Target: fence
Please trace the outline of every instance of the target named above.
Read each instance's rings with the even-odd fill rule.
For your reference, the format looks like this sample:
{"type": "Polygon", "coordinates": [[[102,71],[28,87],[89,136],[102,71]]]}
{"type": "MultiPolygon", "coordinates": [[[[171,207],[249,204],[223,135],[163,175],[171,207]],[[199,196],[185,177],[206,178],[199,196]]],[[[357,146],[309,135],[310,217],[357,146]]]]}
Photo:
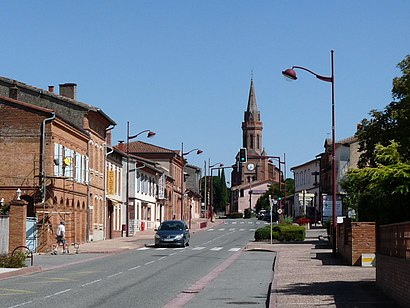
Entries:
{"type": "Polygon", "coordinates": [[[0,254],[7,254],[9,249],[9,218],[10,217],[1,215],[0,218],[0,254]]]}
{"type": "Polygon", "coordinates": [[[403,222],[405,223],[400,223],[380,226],[380,230],[379,245],[378,253],[388,256],[401,258],[406,259],[410,259],[410,222],[403,222]]]}

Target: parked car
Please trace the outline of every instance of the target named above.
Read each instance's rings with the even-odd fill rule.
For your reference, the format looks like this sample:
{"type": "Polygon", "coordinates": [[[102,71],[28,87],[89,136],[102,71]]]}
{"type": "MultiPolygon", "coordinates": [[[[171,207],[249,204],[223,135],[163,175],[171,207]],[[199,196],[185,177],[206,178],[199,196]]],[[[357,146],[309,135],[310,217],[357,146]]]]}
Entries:
{"type": "MultiPolygon", "coordinates": [[[[271,220],[271,213],[268,209],[265,213],[263,220],[267,222],[270,222],[271,220]]],[[[277,212],[272,212],[272,222],[276,222],[275,223],[279,220],[279,214],[278,216],[277,212]]]]}
{"type": "Polygon", "coordinates": [[[258,220],[263,220],[265,215],[266,210],[260,210],[257,216],[258,220]]]}
{"type": "Polygon", "coordinates": [[[182,247],[189,246],[190,236],[190,232],[188,227],[185,221],[177,220],[169,220],[167,221],[163,221],[160,225],[158,229],[155,229],[156,232],[155,237],[155,247],[168,246],[180,246],[182,247]]]}

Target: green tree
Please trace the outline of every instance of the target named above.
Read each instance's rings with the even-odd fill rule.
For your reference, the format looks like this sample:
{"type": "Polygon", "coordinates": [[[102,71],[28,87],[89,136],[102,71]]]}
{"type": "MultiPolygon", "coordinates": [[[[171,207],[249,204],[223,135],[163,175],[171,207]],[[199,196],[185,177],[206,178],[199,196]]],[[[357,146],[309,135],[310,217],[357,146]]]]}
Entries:
{"type": "Polygon", "coordinates": [[[410,55],[407,55],[405,59],[396,66],[402,71],[402,76],[393,79],[392,97],[394,101],[387,105],[383,111],[371,110],[369,114],[371,119],[363,119],[357,130],[356,135],[359,140],[360,147],[359,149],[362,153],[359,160],[359,167],[376,166],[375,154],[376,145],[380,144],[387,147],[393,139],[398,143],[397,151],[407,162],[410,158],[410,55]]]}
{"type": "Polygon", "coordinates": [[[228,190],[226,184],[224,169],[222,169],[222,172],[218,171],[218,176],[213,176],[212,180],[213,192],[213,204],[215,208],[216,211],[225,212],[226,208],[226,205],[229,199],[228,198],[228,190]]]}
{"type": "Polygon", "coordinates": [[[392,223],[410,220],[410,201],[409,197],[410,187],[410,164],[408,160],[406,161],[399,152],[399,143],[392,141],[387,147],[380,144],[376,145],[374,157],[375,167],[370,166],[365,168],[349,170],[342,184],[342,186],[349,195],[349,202],[357,209],[359,221],[375,221],[380,224],[392,223]]]}
{"type": "Polygon", "coordinates": [[[282,187],[282,191],[280,194],[279,189],[279,184],[275,183],[269,187],[268,191],[265,192],[258,200],[255,207],[256,208],[256,212],[258,212],[262,209],[269,209],[270,205],[269,204],[269,196],[270,196],[274,199],[278,199],[279,196],[285,197],[285,190],[286,192],[286,196],[292,196],[294,193],[294,180],[290,178],[287,178],[283,184],[282,187]]]}

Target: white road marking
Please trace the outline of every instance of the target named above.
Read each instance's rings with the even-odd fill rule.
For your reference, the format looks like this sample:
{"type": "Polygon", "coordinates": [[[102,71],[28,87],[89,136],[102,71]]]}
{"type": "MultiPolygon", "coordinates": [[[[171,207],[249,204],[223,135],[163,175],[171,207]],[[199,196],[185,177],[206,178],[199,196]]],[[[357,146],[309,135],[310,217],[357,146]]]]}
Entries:
{"type": "Polygon", "coordinates": [[[156,261],[152,261],[145,263],[145,265],[148,265],[154,263],[156,261]]]}
{"type": "Polygon", "coordinates": [[[246,230],[242,228],[240,229],[239,230],[239,231],[243,231],[246,230]]]}
{"type": "Polygon", "coordinates": [[[168,248],[164,247],[159,247],[161,248],[156,248],[156,250],[165,250],[168,248]]]}
{"type": "Polygon", "coordinates": [[[256,229],[249,229],[249,231],[256,231],[256,229]]]}
{"type": "Polygon", "coordinates": [[[209,249],[212,251],[218,251],[224,248],[222,247],[216,247],[209,249]]]}
{"type": "Polygon", "coordinates": [[[46,296],[45,298],[48,298],[53,297],[57,295],[58,295],[71,291],[71,289],[67,289],[62,291],[46,296]]]}
{"type": "Polygon", "coordinates": [[[103,279],[97,279],[99,280],[95,280],[85,284],[81,285],[83,287],[93,284],[97,282],[99,282],[103,279]]]}
{"type": "Polygon", "coordinates": [[[232,224],[237,224],[237,222],[232,222],[232,224]]]}
{"type": "Polygon", "coordinates": [[[211,228],[206,231],[214,231],[216,229],[211,228]]]}
{"type": "Polygon", "coordinates": [[[14,308],[24,306],[24,305],[32,303],[32,301],[27,301],[29,302],[26,302],[19,304],[9,307],[10,308],[14,308]]]}
{"type": "Polygon", "coordinates": [[[141,251],[149,249],[149,247],[143,247],[136,249],[137,250],[141,251]]]}
{"type": "Polygon", "coordinates": [[[141,266],[140,265],[129,269],[127,270],[130,271],[140,268],[141,266]]]}
{"type": "Polygon", "coordinates": [[[202,250],[206,248],[207,247],[196,247],[192,248],[192,250],[202,250]]]}
{"type": "Polygon", "coordinates": [[[233,248],[229,249],[229,251],[234,252],[238,251],[242,248],[233,248]]]}
{"type": "Polygon", "coordinates": [[[166,256],[162,257],[157,260],[160,261],[166,258],[166,256]]]}
{"type": "Polygon", "coordinates": [[[221,231],[224,231],[226,229],[224,228],[221,228],[217,230],[221,231]]]}
{"type": "Polygon", "coordinates": [[[122,272],[118,272],[118,273],[111,275],[107,276],[107,278],[111,278],[119,275],[123,273],[122,272]]]}
{"type": "Polygon", "coordinates": [[[236,229],[234,228],[230,228],[229,231],[234,231],[236,229]]]}

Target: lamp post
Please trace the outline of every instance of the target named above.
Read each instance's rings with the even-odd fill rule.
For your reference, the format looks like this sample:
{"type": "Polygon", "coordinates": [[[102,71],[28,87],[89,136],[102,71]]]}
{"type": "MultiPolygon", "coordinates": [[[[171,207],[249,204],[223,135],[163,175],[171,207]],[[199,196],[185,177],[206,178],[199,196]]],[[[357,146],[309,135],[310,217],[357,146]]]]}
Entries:
{"type": "MultiPolygon", "coordinates": [[[[278,181],[279,189],[279,194],[283,193],[282,192],[282,176],[281,165],[283,164],[285,167],[285,173],[286,171],[286,158],[284,153],[284,160],[282,161],[280,156],[268,156],[264,155],[260,156],[256,155],[248,155],[248,158],[265,159],[278,159],[279,165],[279,183],[278,181]]],[[[280,217],[280,221],[282,221],[282,217],[283,213],[282,208],[282,199],[279,200],[280,217]]],[[[285,186],[283,200],[284,200],[286,204],[286,184],[285,186]]],[[[286,174],[285,176],[285,181],[286,179],[286,174]]]]}
{"type": "Polygon", "coordinates": [[[337,213],[336,208],[336,158],[335,160],[336,149],[335,142],[336,144],[335,135],[335,114],[334,91],[334,50],[331,50],[331,76],[329,77],[320,75],[304,67],[298,66],[294,66],[291,68],[285,70],[281,72],[285,77],[291,80],[297,80],[295,69],[299,69],[304,70],[314,75],[318,79],[327,82],[331,83],[331,87],[332,91],[331,94],[332,130],[332,190],[333,222],[332,226],[333,246],[332,244],[333,255],[336,255],[336,247],[337,249],[336,240],[337,213]]]}
{"type": "Polygon", "coordinates": [[[184,153],[184,148],[183,143],[182,141],[181,148],[181,220],[184,220],[184,197],[185,193],[184,182],[184,173],[185,161],[184,157],[194,151],[196,151],[197,156],[198,155],[202,153],[203,151],[197,148],[184,153]]]}
{"type": "Polygon", "coordinates": [[[147,138],[151,138],[151,137],[155,136],[155,132],[152,131],[147,129],[142,131],[137,134],[133,135],[130,136],[130,129],[129,120],[127,123],[127,134],[126,155],[126,237],[129,237],[129,171],[129,141],[136,138],[140,135],[144,133],[147,133],[147,138]]]}
{"type": "MultiPolygon", "coordinates": [[[[210,183],[209,187],[210,191],[209,200],[210,206],[212,210],[210,211],[210,215],[211,223],[213,220],[213,214],[214,210],[213,203],[213,174],[212,174],[214,169],[219,169],[223,167],[225,165],[221,163],[217,163],[209,166],[210,183]],[[218,167],[214,167],[218,165],[220,166],[218,167]]],[[[207,210],[206,213],[208,213],[207,210]]]]}

